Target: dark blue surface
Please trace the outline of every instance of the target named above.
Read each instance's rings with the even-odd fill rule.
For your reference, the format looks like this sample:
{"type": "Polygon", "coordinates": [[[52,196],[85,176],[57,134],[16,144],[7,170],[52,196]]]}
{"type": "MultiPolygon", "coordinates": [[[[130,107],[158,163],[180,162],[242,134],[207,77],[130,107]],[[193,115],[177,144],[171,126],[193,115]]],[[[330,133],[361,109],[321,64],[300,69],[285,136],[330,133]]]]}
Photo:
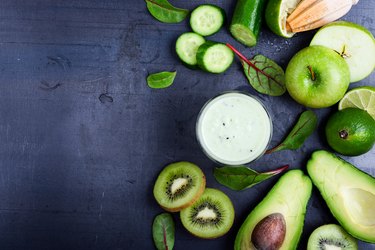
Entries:
{"type": "MultiPolygon", "coordinates": [[[[187,160],[198,164],[207,175],[207,186],[221,189],[231,197],[236,211],[235,224],[227,235],[215,240],[204,240],[193,237],[182,227],[177,214],[173,214],[177,225],[175,249],[232,249],[235,235],[246,216],[266,194],[278,179],[274,178],[243,192],[234,192],[218,184],[213,178],[212,170],[215,165],[201,151],[195,138],[195,123],[197,114],[206,100],[223,91],[235,89],[245,90],[258,96],[268,108],[274,121],[274,133],[272,145],[276,145],[286,134],[304,108],[296,103],[286,94],[281,97],[271,97],[258,94],[248,86],[238,61],[224,74],[216,75],[188,69],[181,64],[174,52],[174,42],[181,33],[189,30],[188,21],[177,24],[163,24],[152,18],[146,10],[145,2],[140,0],[75,0],[41,1],[1,0],[0,5],[0,155],[0,249],[153,249],[151,226],[153,218],[162,211],[155,202],[152,193],[153,184],[158,174],[165,165],[174,161],[187,160]],[[176,81],[170,88],[159,90],[148,89],[145,79],[148,73],[177,69],[176,81]]],[[[226,27],[209,39],[231,43],[249,57],[261,53],[273,59],[285,68],[292,55],[309,43],[315,31],[305,33],[288,40],[278,37],[263,26],[258,45],[253,48],[246,48],[232,39],[226,27]]],[[[322,131],[328,116],[335,108],[315,110],[320,119],[319,128],[300,150],[274,153],[263,157],[250,166],[260,171],[276,168],[285,164],[305,170],[306,161],[314,150],[327,147],[322,131]]],[[[315,187],[308,208],[300,249],[304,249],[309,235],[316,226],[335,221],[315,187]]],[[[361,0],[344,19],[362,24],[374,33],[374,19],[375,1],[361,0]]],[[[346,159],[374,176],[375,149],[365,155],[346,159]]],[[[170,1],[177,6],[191,9],[207,1],[177,1],[170,1]]],[[[236,1],[210,1],[224,8],[230,18],[236,1]]],[[[374,85],[375,77],[374,72],[370,77],[350,86],[374,85]]],[[[360,243],[360,249],[375,249],[374,245],[360,243]]]]}

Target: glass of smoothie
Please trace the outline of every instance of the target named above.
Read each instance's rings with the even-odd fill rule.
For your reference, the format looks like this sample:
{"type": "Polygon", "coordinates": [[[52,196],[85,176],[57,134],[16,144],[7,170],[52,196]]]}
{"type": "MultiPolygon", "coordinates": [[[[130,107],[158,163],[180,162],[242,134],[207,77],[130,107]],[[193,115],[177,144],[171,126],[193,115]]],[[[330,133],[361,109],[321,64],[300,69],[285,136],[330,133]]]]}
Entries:
{"type": "Polygon", "coordinates": [[[214,161],[224,165],[240,165],[249,163],[255,160],[264,154],[271,140],[272,134],[272,122],[269,114],[262,103],[255,97],[244,92],[236,91],[229,91],[221,94],[209,100],[202,108],[198,116],[196,127],[196,136],[205,154],[214,161]]]}

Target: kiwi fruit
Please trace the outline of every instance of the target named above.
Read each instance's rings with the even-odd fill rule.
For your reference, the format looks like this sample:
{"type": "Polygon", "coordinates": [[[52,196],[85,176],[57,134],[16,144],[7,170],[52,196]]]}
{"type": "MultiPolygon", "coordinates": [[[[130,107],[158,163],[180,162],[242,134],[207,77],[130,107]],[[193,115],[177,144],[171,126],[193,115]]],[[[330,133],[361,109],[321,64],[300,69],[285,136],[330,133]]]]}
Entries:
{"type": "Polygon", "coordinates": [[[161,207],[170,212],[176,212],[191,205],[201,196],[204,191],[206,183],[205,175],[197,165],[189,162],[177,162],[168,165],[160,173],[155,183],[153,191],[154,197],[161,207]]]}
{"type": "Polygon", "coordinates": [[[180,211],[180,216],[183,226],[192,234],[198,237],[208,239],[216,238],[221,236],[228,232],[233,224],[234,218],[234,208],[232,203],[228,196],[219,190],[207,187],[201,197],[191,206],[180,211]]]}
{"type": "Polygon", "coordinates": [[[358,249],[357,242],[354,238],[350,235],[341,227],[335,224],[327,224],[316,228],[310,236],[308,240],[307,250],[320,250],[329,249],[354,250],[358,249]]]}

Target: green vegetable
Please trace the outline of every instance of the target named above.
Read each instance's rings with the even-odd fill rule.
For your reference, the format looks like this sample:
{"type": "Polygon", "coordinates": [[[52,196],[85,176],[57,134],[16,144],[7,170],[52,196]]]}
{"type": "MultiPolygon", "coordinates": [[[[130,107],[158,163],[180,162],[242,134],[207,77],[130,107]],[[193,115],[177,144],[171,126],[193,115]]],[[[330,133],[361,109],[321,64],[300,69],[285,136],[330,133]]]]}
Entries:
{"type": "Polygon", "coordinates": [[[257,39],[260,29],[265,6],[266,0],[238,0],[235,8],[230,27],[230,31],[234,38],[245,45],[249,46],[253,46],[257,43],[257,39]]]}
{"type": "Polygon", "coordinates": [[[215,5],[209,4],[203,4],[194,9],[191,13],[190,20],[190,26],[194,32],[203,36],[208,36],[218,32],[223,25],[226,18],[225,11],[221,8],[215,5]]]}
{"type": "Polygon", "coordinates": [[[214,169],[214,176],[217,181],[223,185],[233,190],[239,191],[245,189],[249,188],[267,179],[284,171],[288,168],[288,165],[283,166],[283,167],[267,172],[260,173],[245,166],[235,166],[237,167],[229,166],[214,169]]]}
{"type": "MultiPolygon", "coordinates": [[[[307,164],[307,171],[313,183],[317,188],[325,201],[330,211],[343,228],[355,238],[371,243],[375,244],[375,226],[374,222],[375,194],[375,178],[368,173],[364,172],[353,165],[332,153],[322,150],[318,150],[313,153],[307,164]]],[[[368,171],[372,173],[373,162],[368,164],[368,171]]],[[[364,249],[363,246],[358,249],[364,249]]]]}
{"type": "Polygon", "coordinates": [[[153,233],[153,237],[155,245],[158,250],[172,250],[174,245],[175,237],[175,229],[174,222],[172,216],[168,213],[162,213],[155,217],[152,228],[153,233]]]}
{"type": "Polygon", "coordinates": [[[299,239],[302,234],[308,200],[311,196],[312,186],[311,179],[298,169],[294,169],[289,171],[282,175],[278,181],[263,199],[255,208],[251,206],[251,211],[240,228],[237,234],[234,245],[234,250],[272,249],[285,250],[290,250],[305,249],[303,245],[298,246],[299,239]]]}
{"type": "Polygon", "coordinates": [[[199,47],[201,44],[205,43],[205,39],[200,35],[193,32],[186,32],[179,36],[179,37],[176,42],[176,52],[178,56],[184,64],[191,68],[197,67],[196,66],[197,62],[196,58],[196,54],[199,47]]]}
{"type": "Polygon", "coordinates": [[[147,7],[151,15],[158,20],[165,23],[177,23],[182,21],[186,18],[189,13],[189,10],[185,9],[177,8],[173,6],[166,0],[145,0],[147,5],[147,7]]]}
{"type": "Polygon", "coordinates": [[[227,45],[240,59],[243,66],[245,75],[252,86],[258,92],[272,96],[279,96],[285,93],[286,89],[285,84],[285,77],[283,69],[280,66],[270,59],[262,55],[256,55],[253,59],[249,60],[231,45],[227,43],[227,45]]]}
{"type": "Polygon", "coordinates": [[[197,65],[203,70],[212,73],[222,73],[228,69],[232,63],[234,58],[233,52],[224,44],[217,42],[211,41],[207,41],[201,45],[198,49],[196,55],[197,65]]]}
{"type": "Polygon", "coordinates": [[[269,150],[265,153],[270,153],[282,150],[289,149],[294,150],[292,149],[297,149],[302,146],[302,145],[307,138],[311,135],[316,128],[317,124],[317,118],[316,114],[312,111],[308,110],[309,111],[304,111],[300,116],[296,124],[293,128],[292,130],[281,144],[272,149],[269,150]]]}
{"type": "Polygon", "coordinates": [[[171,72],[163,71],[165,72],[162,72],[151,74],[147,77],[147,82],[149,87],[151,88],[155,88],[157,89],[169,87],[173,82],[175,78],[177,71],[171,72]]]}

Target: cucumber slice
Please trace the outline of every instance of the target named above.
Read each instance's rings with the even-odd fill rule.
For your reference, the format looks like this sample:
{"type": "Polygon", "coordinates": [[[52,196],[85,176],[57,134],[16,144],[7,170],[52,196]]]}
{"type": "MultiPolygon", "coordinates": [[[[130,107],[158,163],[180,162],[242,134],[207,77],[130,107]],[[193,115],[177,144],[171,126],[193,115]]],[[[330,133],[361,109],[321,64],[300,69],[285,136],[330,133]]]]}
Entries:
{"type": "Polygon", "coordinates": [[[266,0],[238,0],[235,8],[232,20],[230,27],[230,31],[234,38],[243,44],[250,47],[256,45],[258,36],[260,30],[262,19],[263,11],[265,7],[266,0]]]}
{"type": "Polygon", "coordinates": [[[219,31],[219,29],[223,26],[225,19],[225,14],[224,10],[219,7],[215,5],[205,4],[207,5],[201,5],[192,11],[190,19],[190,25],[193,31],[203,36],[208,36],[213,34],[219,31]]]}
{"type": "Polygon", "coordinates": [[[188,33],[184,33],[177,39],[176,44],[176,52],[180,59],[188,66],[194,66],[197,64],[196,55],[198,49],[204,42],[205,44],[205,40],[202,36],[192,32],[186,32],[188,33]]]}
{"type": "Polygon", "coordinates": [[[228,48],[225,44],[220,43],[211,41],[207,41],[199,47],[196,55],[197,61],[198,66],[202,69],[208,72],[215,73],[221,73],[228,69],[231,64],[232,64],[234,57],[232,50],[228,48]]]}

